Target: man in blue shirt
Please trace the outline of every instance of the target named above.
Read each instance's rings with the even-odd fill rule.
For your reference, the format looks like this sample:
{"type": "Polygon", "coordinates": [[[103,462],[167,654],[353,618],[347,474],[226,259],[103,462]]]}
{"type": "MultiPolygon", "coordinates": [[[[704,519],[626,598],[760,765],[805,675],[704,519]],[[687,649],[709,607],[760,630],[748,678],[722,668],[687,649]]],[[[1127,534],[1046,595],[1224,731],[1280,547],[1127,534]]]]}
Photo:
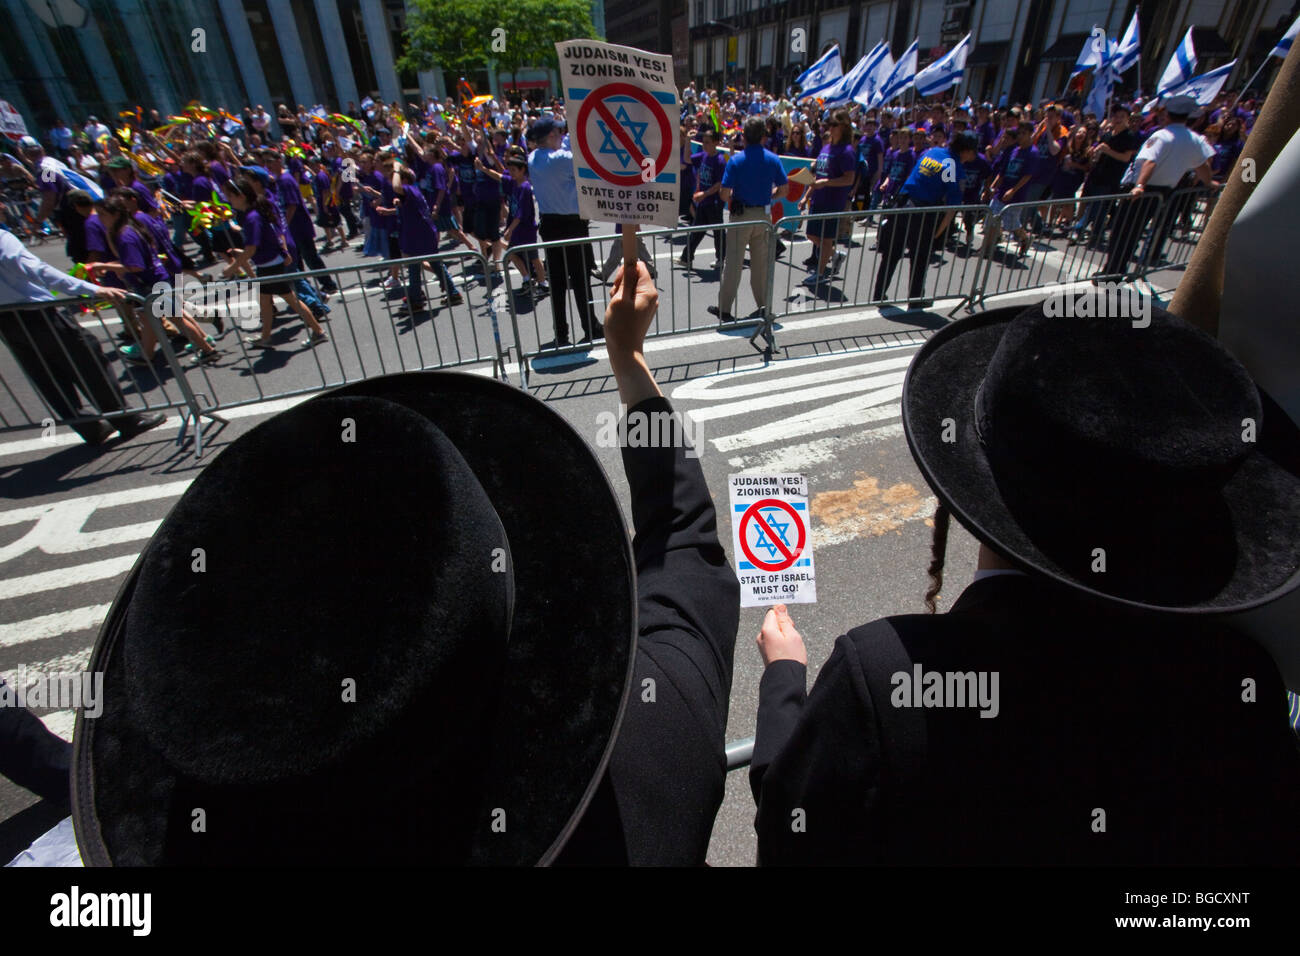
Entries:
{"type": "Polygon", "coordinates": [[[768,307],[767,272],[768,263],[769,221],[768,207],[775,199],[784,197],[788,191],[787,178],[779,158],[760,144],[766,134],[766,123],[760,118],[750,118],[744,126],[745,149],[728,160],[723,175],[720,193],[724,202],[731,202],[734,193],[736,200],[729,218],[731,222],[749,222],[754,225],[738,227],[727,240],[718,306],[707,309],[725,322],[734,320],[731,310],[737,294],[744,260],[748,249],[751,265],[751,289],[757,306],[766,314],[768,307]]]}
{"type": "MultiPolygon", "coordinates": [[[[533,126],[529,134],[536,147],[528,156],[529,179],[540,216],[539,236],[545,242],[589,236],[589,223],[578,215],[578,199],[572,153],[560,124],[553,117],[543,116],[533,126]]],[[[597,320],[592,306],[589,276],[595,265],[590,244],[583,244],[546,250],[546,272],[550,279],[550,295],[557,348],[570,344],[566,312],[566,294],[571,287],[577,304],[578,317],[584,332],[583,343],[604,337],[603,328],[597,320]]]]}
{"type": "Polygon", "coordinates": [[[949,147],[933,147],[922,152],[900,190],[898,209],[886,216],[881,226],[877,242],[881,258],[875,281],[873,301],[883,301],[895,269],[905,251],[912,259],[908,302],[917,301],[924,308],[931,300],[923,300],[924,284],[932,248],[953,219],[955,211],[918,213],[905,211],[917,207],[958,206],[962,200],[962,163],[971,162],[977,154],[977,138],[967,131],[955,135],[949,147]]]}

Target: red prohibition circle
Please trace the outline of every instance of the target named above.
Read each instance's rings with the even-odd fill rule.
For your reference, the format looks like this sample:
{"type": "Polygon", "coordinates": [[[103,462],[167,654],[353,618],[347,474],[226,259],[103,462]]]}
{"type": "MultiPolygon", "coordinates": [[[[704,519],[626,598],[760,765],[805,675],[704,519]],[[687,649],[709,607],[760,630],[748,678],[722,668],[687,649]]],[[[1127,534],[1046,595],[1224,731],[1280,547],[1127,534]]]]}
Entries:
{"type": "MultiPolygon", "coordinates": [[[[739,539],[741,548],[747,558],[759,569],[770,572],[784,570],[792,566],[803,552],[806,538],[806,527],[799,515],[786,501],[776,498],[767,498],[755,502],[741,515],[739,539]],[[759,513],[762,508],[776,506],[785,511],[791,518],[798,529],[798,538],[794,551],[787,554],[779,538],[773,535],[773,543],[787,556],[784,560],[774,563],[765,562],[757,558],[749,546],[747,539],[748,524],[752,520],[764,521],[759,513]]],[[[768,533],[772,534],[772,529],[768,527],[768,533]]]]}
{"type": "MultiPolygon", "coordinates": [[[[586,135],[587,123],[591,112],[599,104],[603,107],[605,98],[620,95],[628,95],[647,107],[659,125],[661,142],[659,155],[655,159],[655,173],[656,177],[666,168],[671,158],[672,148],[672,133],[667,114],[659,103],[646,91],[627,83],[611,83],[593,90],[585,97],[577,115],[576,126],[577,144],[586,163],[605,181],[618,186],[635,186],[643,184],[640,170],[628,175],[617,174],[605,169],[592,154],[586,135]]],[[[613,126],[617,125],[612,116],[604,115],[605,122],[613,126]]]]}

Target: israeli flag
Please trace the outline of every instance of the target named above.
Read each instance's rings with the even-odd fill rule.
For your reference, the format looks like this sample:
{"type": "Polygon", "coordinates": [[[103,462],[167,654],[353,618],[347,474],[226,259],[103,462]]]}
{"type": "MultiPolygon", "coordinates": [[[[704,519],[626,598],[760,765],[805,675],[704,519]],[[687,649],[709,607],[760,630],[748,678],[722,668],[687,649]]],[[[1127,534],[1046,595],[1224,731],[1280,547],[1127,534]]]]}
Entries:
{"type": "Polygon", "coordinates": [[[1188,31],[1167,65],[1156,88],[1156,97],[1170,93],[1173,89],[1191,81],[1195,73],[1197,59],[1193,44],[1193,28],[1189,27],[1188,31]]]}
{"type": "MultiPolygon", "coordinates": [[[[1180,95],[1194,97],[1199,105],[1208,106],[1212,104],[1221,91],[1234,67],[1236,59],[1222,66],[1195,77],[1178,87],[1165,92],[1162,96],[1167,97],[1180,95]]],[[[1151,108],[1160,100],[1160,96],[1146,107],[1151,108]]]]}
{"type": "MultiPolygon", "coordinates": [[[[69,167],[60,161],[48,155],[41,160],[41,171],[47,168],[65,180],[71,189],[81,189],[90,194],[93,200],[98,201],[104,199],[104,192],[98,183],[86,178],[79,172],[69,167]]],[[[42,175],[43,181],[46,176],[42,175]]]]}
{"type": "Polygon", "coordinates": [[[1278,43],[1270,52],[1270,56],[1277,57],[1283,59],[1287,56],[1298,33],[1300,33],[1300,16],[1295,20],[1278,43]]]}
{"type": "Polygon", "coordinates": [[[1132,18],[1121,39],[1117,45],[1111,59],[1111,66],[1116,75],[1124,73],[1140,60],[1140,43],[1138,14],[1135,10],[1132,18]]]}
{"type": "Polygon", "coordinates": [[[822,96],[835,87],[843,76],[839,47],[835,45],[814,63],[795,80],[801,88],[800,99],[822,96]]]}
{"type": "Polygon", "coordinates": [[[895,64],[885,80],[872,98],[869,106],[876,107],[884,104],[906,91],[915,82],[918,59],[918,40],[914,40],[895,64]]]}
{"type": "Polygon", "coordinates": [[[968,33],[958,44],[937,60],[916,74],[914,81],[918,94],[922,96],[934,95],[960,83],[964,72],[964,66],[970,51],[971,34],[968,33]]]}
{"type": "Polygon", "coordinates": [[[1108,102],[1113,93],[1113,86],[1117,75],[1113,70],[1113,64],[1109,62],[1103,62],[1094,75],[1092,87],[1083,105],[1085,113],[1091,112],[1100,119],[1104,119],[1107,115],[1106,111],[1108,102]]]}
{"type": "Polygon", "coordinates": [[[836,88],[825,96],[825,106],[834,106],[854,100],[865,91],[870,91],[879,65],[888,54],[888,44],[881,42],[859,61],[849,73],[844,76],[836,88]]]}
{"type": "Polygon", "coordinates": [[[1094,26],[1077,59],[1071,74],[1071,79],[1089,68],[1100,69],[1104,62],[1107,50],[1107,42],[1105,32],[1100,27],[1094,26]]]}

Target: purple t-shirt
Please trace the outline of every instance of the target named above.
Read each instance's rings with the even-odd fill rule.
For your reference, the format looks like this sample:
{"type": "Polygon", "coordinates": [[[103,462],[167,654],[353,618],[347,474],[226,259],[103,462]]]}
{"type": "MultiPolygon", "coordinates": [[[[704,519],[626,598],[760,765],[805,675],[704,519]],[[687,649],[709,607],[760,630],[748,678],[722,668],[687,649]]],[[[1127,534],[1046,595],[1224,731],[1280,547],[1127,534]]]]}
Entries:
{"type": "MultiPolygon", "coordinates": [[[[711,155],[702,151],[692,155],[691,161],[695,174],[695,191],[706,191],[721,183],[727,160],[722,153],[716,151],[711,155]]],[[[701,201],[698,205],[700,209],[711,209],[723,204],[720,194],[716,193],[701,201]]]]}
{"type": "Polygon", "coordinates": [[[962,192],[962,203],[967,204],[978,203],[983,185],[990,177],[992,173],[992,167],[986,158],[977,153],[971,161],[961,163],[962,175],[960,181],[960,185],[962,192]]]}
{"type": "Polygon", "coordinates": [[[166,225],[157,217],[141,211],[136,213],[133,218],[137,231],[148,235],[162,260],[163,265],[170,280],[183,271],[183,265],[179,255],[171,241],[166,225]]]}
{"type": "Polygon", "coordinates": [[[224,192],[225,188],[229,185],[231,178],[229,171],[225,165],[221,162],[213,160],[208,167],[210,176],[219,186],[224,192]]]}
{"type": "MultiPolygon", "coordinates": [[[[827,143],[818,155],[814,165],[815,178],[832,180],[855,171],[857,163],[856,150],[852,142],[837,144],[827,143]]],[[[827,186],[813,192],[810,204],[811,213],[821,213],[842,211],[846,206],[852,187],[852,183],[842,186],[827,186]]]]}
{"type": "Polygon", "coordinates": [[[435,215],[442,217],[451,215],[452,206],[450,192],[448,185],[448,174],[445,165],[440,162],[436,162],[431,165],[429,175],[431,187],[431,196],[436,198],[439,192],[443,193],[441,199],[434,211],[435,215]]]}
{"type": "Polygon", "coordinates": [[[893,196],[899,191],[910,173],[916,159],[916,153],[908,146],[907,148],[891,150],[885,156],[885,169],[889,184],[886,194],[893,196]]]}
{"type": "Polygon", "coordinates": [[[288,225],[289,233],[298,241],[309,239],[313,236],[314,231],[305,206],[297,177],[287,171],[280,174],[276,179],[276,188],[282,212],[288,225]],[[290,207],[297,209],[290,218],[290,207]]]}
{"type": "Polygon", "coordinates": [[[510,223],[519,218],[519,224],[511,234],[509,245],[513,247],[537,242],[536,207],[531,183],[526,179],[516,182],[511,176],[507,175],[502,178],[501,184],[508,197],[508,219],[510,223]]]}
{"type": "Polygon", "coordinates": [[[398,207],[399,233],[399,244],[403,257],[435,254],[438,248],[438,233],[430,214],[427,201],[417,184],[404,184],[398,207]]]}
{"type": "Polygon", "coordinates": [[[502,197],[502,186],[498,181],[484,172],[477,171],[478,177],[475,186],[474,204],[479,205],[486,205],[499,207],[502,197]]]}
{"type": "Polygon", "coordinates": [[[181,197],[196,202],[213,202],[213,192],[217,190],[212,180],[205,175],[192,177],[188,186],[188,194],[181,197]]]}
{"type": "Polygon", "coordinates": [[[313,186],[318,206],[322,207],[330,205],[332,201],[331,175],[323,168],[313,175],[313,186]]]}
{"type": "Polygon", "coordinates": [[[147,239],[132,225],[126,224],[117,232],[116,243],[119,254],[119,260],[123,266],[139,270],[130,273],[127,281],[130,287],[139,294],[147,294],[156,282],[167,281],[169,277],[147,239]]]}
{"type": "Polygon", "coordinates": [[[330,161],[330,165],[332,172],[340,177],[339,194],[340,201],[346,202],[352,198],[354,187],[348,176],[344,176],[344,163],[342,157],[336,157],[330,161]]]}
{"type": "Polygon", "coordinates": [[[97,213],[88,216],[85,225],[85,233],[86,245],[89,252],[99,254],[95,261],[111,261],[110,248],[107,236],[107,231],[97,213]]]}
{"type": "MultiPolygon", "coordinates": [[[[1017,146],[1000,154],[993,168],[1001,177],[999,185],[999,194],[1017,185],[1024,176],[1029,175],[1032,183],[1034,175],[1040,170],[1040,156],[1035,146],[1025,147],[1017,146]]],[[[1023,191],[1013,195],[1013,201],[1024,201],[1023,191]]]]}
{"type": "Polygon", "coordinates": [[[137,193],[139,209],[150,214],[156,214],[159,210],[159,205],[155,199],[153,190],[148,186],[137,179],[132,181],[131,188],[137,193]]]}
{"type": "Polygon", "coordinates": [[[868,179],[876,174],[880,168],[882,158],[885,151],[885,146],[876,134],[862,136],[859,141],[858,150],[862,164],[865,168],[868,179]]]}
{"type": "Polygon", "coordinates": [[[244,238],[245,248],[250,246],[254,248],[252,259],[253,265],[258,266],[275,263],[277,259],[283,260],[284,252],[280,243],[281,234],[276,223],[265,221],[259,212],[250,209],[238,215],[244,238]]]}

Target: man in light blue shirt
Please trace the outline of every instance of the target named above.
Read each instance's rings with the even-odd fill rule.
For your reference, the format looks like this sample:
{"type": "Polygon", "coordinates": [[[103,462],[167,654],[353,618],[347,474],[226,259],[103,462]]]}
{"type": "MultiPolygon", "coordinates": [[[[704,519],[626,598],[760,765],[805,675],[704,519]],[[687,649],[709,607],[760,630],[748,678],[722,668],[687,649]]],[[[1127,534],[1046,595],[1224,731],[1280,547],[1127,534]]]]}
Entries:
{"type": "Polygon", "coordinates": [[[788,182],[780,158],[760,145],[766,133],[766,123],[760,118],[750,118],[743,127],[746,146],[743,152],[732,155],[724,170],[720,192],[724,202],[730,202],[734,191],[742,208],[731,213],[730,222],[751,221],[753,225],[733,230],[727,237],[718,306],[709,306],[708,311],[725,322],[734,320],[731,310],[738,291],[740,276],[747,250],[751,266],[751,288],[757,306],[766,313],[769,304],[767,282],[770,203],[788,194],[788,182]]]}
{"type": "MultiPolygon", "coordinates": [[[[528,158],[529,178],[540,215],[539,236],[544,242],[585,237],[589,236],[589,222],[578,215],[578,199],[572,153],[561,123],[549,116],[543,116],[530,128],[529,137],[536,145],[528,158]]],[[[584,332],[583,344],[603,337],[603,329],[598,321],[591,301],[590,276],[595,269],[594,257],[589,243],[546,250],[546,270],[550,280],[550,294],[555,334],[555,348],[571,345],[566,314],[566,291],[572,290],[576,301],[578,317],[584,332]]]]}
{"type": "Polygon", "coordinates": [[[0,230],[0,340],[6,344],[26,376],[54,413],[64,420],[85,415],[78,388],[82,389],[103,417],[69,424],[87,443],[99,444],[107,440],[116,429],[125,439],[162,424],[166,417],[161,413],[122,414],[126,404],[114,378],[108,370],[97,339],[59,309],[15,310],[6,306],[54,300],[51,290],[71,295],[92,295],[118,302],[126,301],[126,291],[97,285],[60,272],[31,253],[13,233],[0,230]]]}

